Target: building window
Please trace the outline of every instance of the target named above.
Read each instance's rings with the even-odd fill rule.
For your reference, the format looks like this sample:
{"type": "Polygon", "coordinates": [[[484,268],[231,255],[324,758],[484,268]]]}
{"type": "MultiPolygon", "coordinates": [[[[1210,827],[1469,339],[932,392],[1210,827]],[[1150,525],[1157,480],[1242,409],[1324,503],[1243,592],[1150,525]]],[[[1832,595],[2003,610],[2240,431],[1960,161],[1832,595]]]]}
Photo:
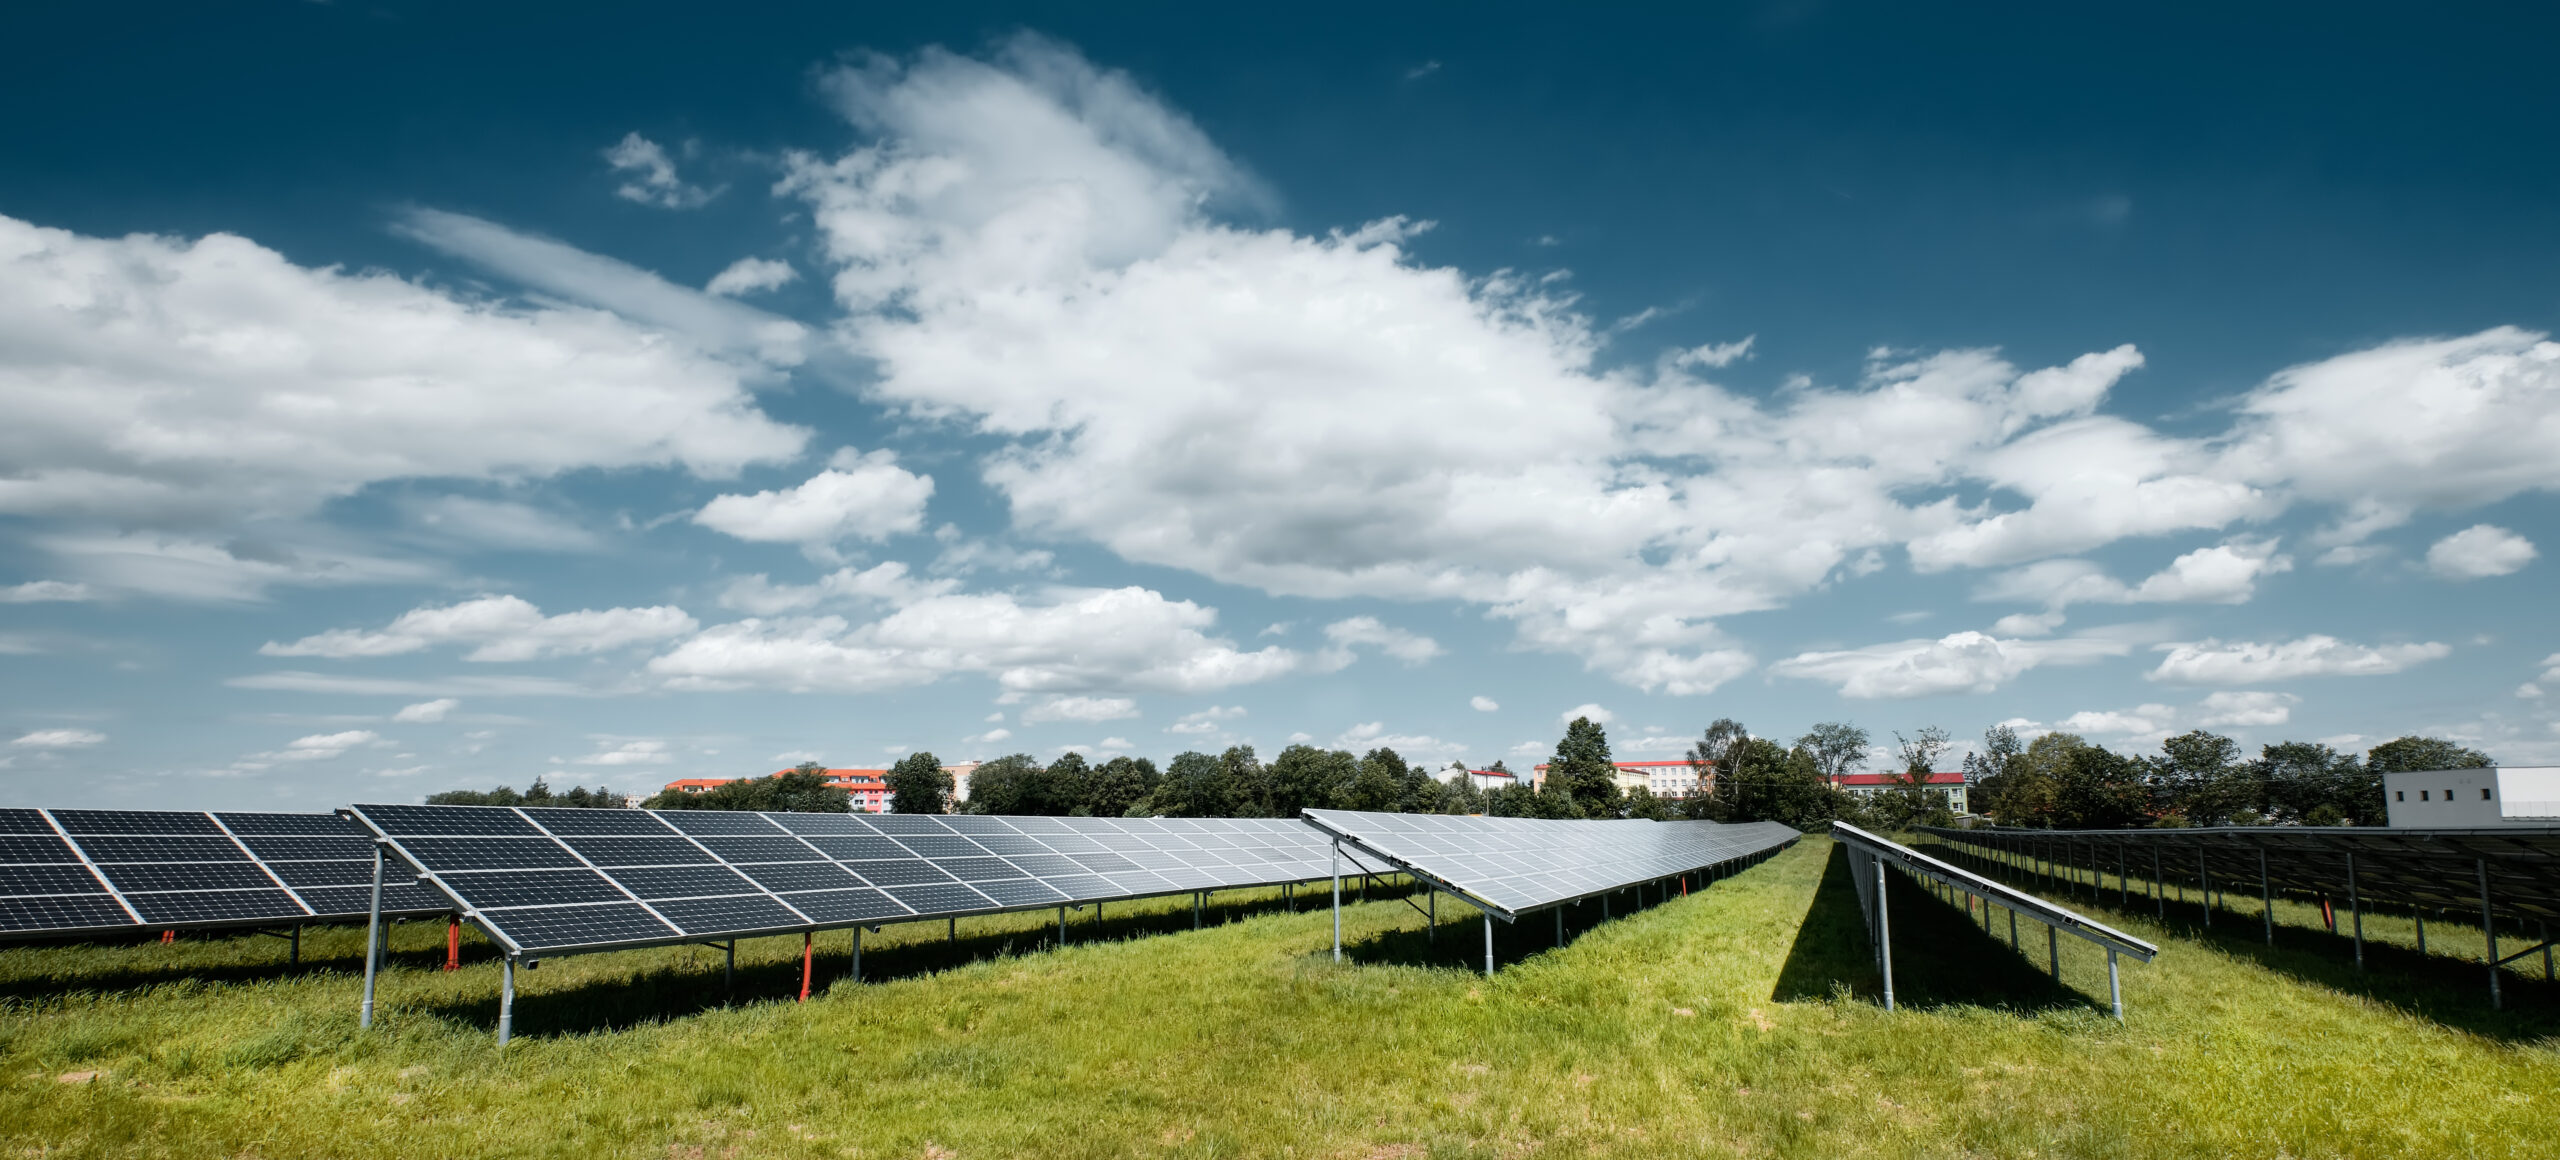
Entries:
{"type": "Polygon", "coordinates": [[[2429,791],[2423,790],[2421,792],[2421,802],[2429,800],[2429,791]]]}
{"type": "Polygon", "coordinates": [[[2405,802],[2405,791],[2395,791],[2395,800],[2405,802]]]}
{"type": "Polygon", "coordinates": [[[2482,800],[2491,800],[2492,794],[2489,788],[2485,787],[2481,789],[2480,794],[2482,800]]]}

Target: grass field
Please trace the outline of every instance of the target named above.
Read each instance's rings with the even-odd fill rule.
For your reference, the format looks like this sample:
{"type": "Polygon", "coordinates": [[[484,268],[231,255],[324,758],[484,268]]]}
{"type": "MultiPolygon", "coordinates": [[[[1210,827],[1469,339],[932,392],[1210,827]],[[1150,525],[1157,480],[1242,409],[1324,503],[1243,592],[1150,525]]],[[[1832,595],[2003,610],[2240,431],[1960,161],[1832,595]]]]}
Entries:
{"type": "Polygon", "coordinates": [[[2106,1017],[2103,957],[2084,945],[2065,949],[2063,988],[2045,979],[2038,930],[2026,962],[1905,881],[1894,893],[1898,1014],[1884,1014],[1848,883],[1827,839],[1811,839],[1736,878],[1604,924],[1580,912],[1561,950],[1543,917],[1501,932],[1498,977],[1467,970],[1484,937],[1470,910],[1443,904],[1436,940],[1402,900],[1374,897],[1343,916],[1354,963],[1331,962],[1327,914],[1281,912],[1274,897],[1222,896],[1197,934],[1186,901],[1112,907],[1104,924],[1079,916],[1062,951],[1048,914],[963,921],[956,948],[934,922],[866,938],[867,983],[844,981],[846,934],[822,941],[817,995],[798,1005],[799,940],[743,944],[733,1002],[715,950],[676,948],[554,960],[523,976],[516,1044],[492,1048],[498,967],[481,946],[460,972],[442,973],[442,926],[399,928],[377,1031],[357,1031],[360,931],[307,934],[303,969],[286,969],[280,942],[246,938],[0,951],[0,1148],[31,1156],[370,1156],[925,1157],[1064,1156],[2549,1156],[2560,1132],[2560,996],[2533,971],[2510,974],[2506,1012],[2489,1011],[2480,966],[2447,957],[2477,946],[2478,932],[2430,922],[2431,958],[2407,949],[2406,920],[2376,919],[2369,972],[2289,904],[2278,948],[2261,946],[2255,918],[2193,930],[2193,907],[2162,926],[2140,905],[2110,919],[2165,948],[2156,964],[2126,966],[2127,1025],[2106,1017]]]}

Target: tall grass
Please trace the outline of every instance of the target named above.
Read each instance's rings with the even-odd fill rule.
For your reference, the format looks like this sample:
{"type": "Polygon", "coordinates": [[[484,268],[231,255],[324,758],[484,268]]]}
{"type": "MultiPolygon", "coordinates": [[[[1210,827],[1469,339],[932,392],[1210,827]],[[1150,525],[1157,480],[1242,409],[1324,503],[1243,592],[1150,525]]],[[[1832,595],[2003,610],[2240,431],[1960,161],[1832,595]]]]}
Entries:
{"type": "Polygon", "coordinates": [[[681,947],[554,960],[522,975],[516,1044],[493,1048],[497,966],[476,942],[464,970],[444,973],[442,926],[400,927],[376,1031],[355,1030],[361,931],[307,933],[305,969],[289,971],[274,940],[203,938],[174,943],[0,951],[0,1147],[40,1156],[1449,1156],[2222,1156],[2549,1155],[2560,1131],[2552,990],[2515,976],[2505,1011],[2411,953],[2357,975],[2299,927],[2276,950],[2132,913],[2110,918],[2165,947],[2156,964],[2126,967],[2127,1024],[2106,1016],[2102,957],[2068,948],[2060,987],[2045,977],[2038,930],[2026,962],[1911,885],[1894,885],[1898,1013],[1885,1015],[1845,876],[1819,838],[1714,887],[1598,922],[1595,904],[1574,913],[1563,948],[1543,916],[1496,932],[1502,971],[1481,976],[1482,928],[1463,906],[1443,904],[1434,934],[1402,899],[1380,897],[1345,908],[1349,963],[1333,963],[1325,912],[1285,913],[1270,896],[1222,895],[1196,934],[1187,900],[1111,907],[1107,923],[1078,917],[1062,950],[1048,914],[963,921],[955,948],[937,922],[867,936],[863,984],[845,978],[847,934],[820,943],[818,993],[798,1005],[799,939],[742,943],[735,993],[723,988],[719,951],[681,947]]]}

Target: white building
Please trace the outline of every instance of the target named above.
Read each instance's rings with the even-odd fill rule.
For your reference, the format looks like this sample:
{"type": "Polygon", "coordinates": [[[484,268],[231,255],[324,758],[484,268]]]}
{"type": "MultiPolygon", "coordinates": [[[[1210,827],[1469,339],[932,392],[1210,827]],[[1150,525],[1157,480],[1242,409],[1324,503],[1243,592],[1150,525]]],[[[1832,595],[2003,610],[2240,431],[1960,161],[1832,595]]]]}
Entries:
{"type": "Polygon", "coordinates": [[[2485,828],[2508,824],[2560,825],[2560,767],[2486,767],[2480,768],[2386,773],[2383,777],[2389,825],[2395,828],[2485,828]]]}

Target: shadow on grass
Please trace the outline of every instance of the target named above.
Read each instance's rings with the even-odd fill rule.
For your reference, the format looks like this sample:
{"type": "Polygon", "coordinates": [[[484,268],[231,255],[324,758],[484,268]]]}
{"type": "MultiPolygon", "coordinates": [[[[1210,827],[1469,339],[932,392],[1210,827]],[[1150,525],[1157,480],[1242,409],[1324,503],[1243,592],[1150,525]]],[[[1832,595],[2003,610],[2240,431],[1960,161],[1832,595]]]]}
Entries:
{"type": "MultiPolygon", "coordinates": [[[[2042,880],[1957,847],[1937,843],[1928,853],[2009,885],[2043,894],[2103,921],[2120,922],[2126,916],[2159,924],[2169,935],[2205,945],[2268,970],[2387,1006],[2455,1030],[2505,1042],[2560,1039],[2560,985],[2510,972],[2502,974],[2503,1009],[2490,1005],[2487,969],[2477,957],[2468,959],[2367,939],[2362,970],[2356,968],[2352,921],[2343,905],[2337,908],[2338,931],[2283,922],[2281,907],[2270,946],[2262,914],[2216,908],[2208,915],[2191,888],[2183,902],[2173,892],[2165,907],[2144,895],[2140,878],[2129,896],[2108,887],[2054,893],[2037,889],[2042,880]]],[[[2502,957],[2534,943],[2501,932],[2502,957]]],[[[2480,945],[2476,926],[2452,937],[2466,936],[2475,956],[2480,945]]],[[[2367,913],[2407,916],[2406,909],[2369,907],[2367,913]]]]}
{"type": "MultiPolygon", "coordinates": [[[[168,963],[132,962],[105,969],[70,969],[0,981],[0,1000],[42,1000],[73,992],[106,995],[148,990],[183,982],[218,985],[252,984],[319,974],[361,974],[364,966],[361,927],[330,927],[313,925],[304,927],[305,938],[299,963],[290,960],[289,944],[282,939],[234,931],[187,931],[171,949],[168,963]],[[272,960],[217,963],[190,962],[207,942],[242,942],[266,949],[272,960]],[[315,953],[312,935],[331,928],[351,932],[356,940],[352,948],[315,953]]],[[[388,965],[413,970],[435,970],[447,961],[447,949],[440,944],[430,949],[394,950],[385,957],[388,965]]],[[[163,947],[156,931],[136,938],[33,945],[148,952],[163,947]]],[[[459,956],[465,965],[498,960],[496,947],[475,938],[466,938],[459,956]]]]}
{"type": "MultiPolygon", "coordinates": [[[[1994,934],[1987,934],[1964,911],[1940,900],[1898,871],[1885,875],[1897,1007],[1922,1009],[1969,1006],[2029,1013],[2074,1008],[2106,1009],[2106,1002],[2058,984],[2024,953],[2043,959],[2043,926],[2023,920],[2018,929],[2020,951],[2011,950],[2004,912],[1993,911],[1994,934]]],[[[1817,1000],[1829,996],[1836,984],[1845,984],[1855,996],[1881,1003],[1882,981],[1850,872],[1846,848],[1834,845],[1820,883],[1771,995],[1777,1001],[1817,1000]]]]}
{"type": "MultiPolygon", "coordinates": [[[[1411,924],[1344,944],[1345,961],[1368,965],[1398,965],[1431,968],[1458,968],[1480,973],[1486,969],[1486,925],[1482,913],[1463,901],[1444,899],[1439,906],[1436,928],[1427,917],[1430,906],[1425,890],[1417,886],[1410,889],[1392,888],[1382,894],[1373,886],[1370,899],[1405,897],[1425,913],[1409,913],[1411,924]]],[[[1604,924],[1660,905],[1668,896],[1679,897],[1677,885],[1663,891],[1648,883],[1644,888],[1620,890],[1609,896],[1523,914],[1517,922],[1492,921],[1492,951],[1495,970],[1573,944],[1580,936],[1604,924]]]]}
{"type": "MultiPolygon", "coordinates": [[[[699,944],[689,961],[665,963],[627,976],[591,979],[558,991],[518,992],[513,1030],[517,1037],[581,1034],[676,1020],[737,1005],[795,1000],[800,993],[802,965],[798,956],[739,963],[733,982],[724,977],[724,955],[716,946],[699,944]]],[[[928,932],[928,936],[884,945],[865,937],[860,981],[852,978],[850,927],[818,932],[810,965],[810,993],[814,998],[835,988],[926,976],[988,960],[1057,950],[1059,929],[1053,925],[973,933],[964,918],[954,939],[944,918],[895,924],[928,932]]],[[[1139,910],[1136,903],[1111,903],[1097,921],[1091,905],[1068,908],[1067,946],[1189,933],[1195,928],[1191,907],[1139,910]]],[[[1213,896],[1198,912],[1199,929],[1289,912],[1290,904],[1275,892],[1221,901],[1213,896]]],[[[419,1004],[412,1009],[434,1018],[493,1030],[500,1008],[494,979],[486,997],[419,1004]]],[[[1295,909],[1308,911],[1313,900],[1301,893],[1295,909]]],[[[1371,898],[1382,897],[1381,887],[1371,887],[1371,898]]]]}

